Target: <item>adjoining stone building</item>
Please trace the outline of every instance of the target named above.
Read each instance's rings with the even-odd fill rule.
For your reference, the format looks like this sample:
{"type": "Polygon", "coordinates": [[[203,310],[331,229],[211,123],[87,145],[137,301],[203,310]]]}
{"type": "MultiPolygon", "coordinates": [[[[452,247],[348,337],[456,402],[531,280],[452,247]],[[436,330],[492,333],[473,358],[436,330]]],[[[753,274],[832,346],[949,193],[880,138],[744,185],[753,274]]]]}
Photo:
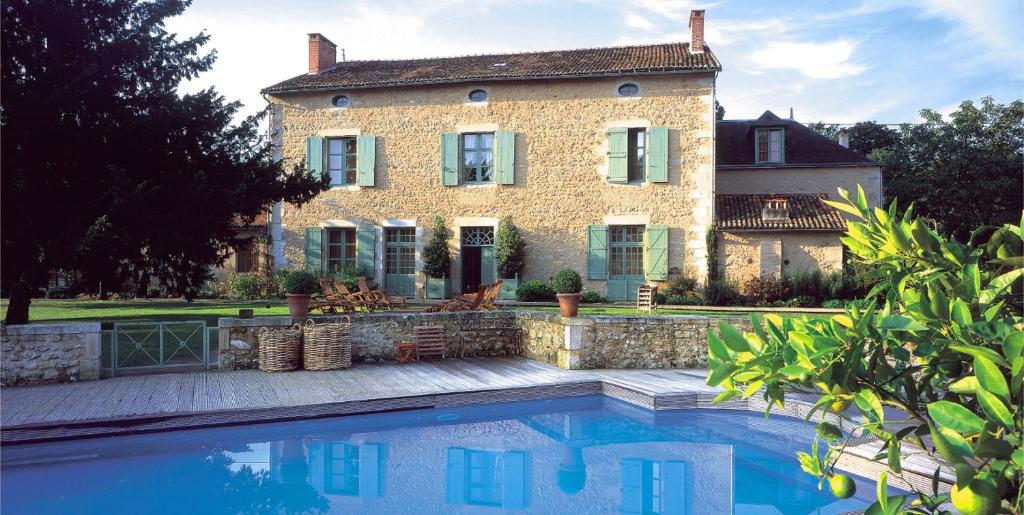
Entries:
{"type": "Polygon", "coordinates": [[[845,229],[845,221],[841,212],[823,203],[823,199],[838,199],[838,187],[856,193],[858,185],[864,188],[869,205],[881,204],[882,184],[880,165],[791,119],[782,119],[768,111],[755,120],[723,120],[716,123],[716,217],[719,276],[740,284],[752,276],[777,275],[820,269],[824,272],[840,271],[843,265],[843,246],[839,238],[845,229]]]}
{"type": "Polygon", "coordinates": [[[450,275],[454,292],[468,291],[495,279],[494,232],[500,219],[508,214],[523,233],[529,249],[522,279],[548,279],[563,267],[579,270],[588,287],[617,300],[631,299],[640,283],[664,281],[674,272],[702,279],[707,276],[706,234],[712,224],[714,197],[715,79],[722,66],[703,40],[703,10],[691,14],[691,42],[559,51],[384,61],[336,61],[336,46],[318,33],[309,35],[309,72],[262,90],[271,102],[273,142],[287,166],[302,163],[310,173],[330,173],[333,187],[304,206],[275,205],[269,229],[275,265],[331,273],[352,265],[394,294],[422,297],[424,281],[420,254],[434,216],[439,214],[453,231],[450,244],[455,256],[450,275]]]}

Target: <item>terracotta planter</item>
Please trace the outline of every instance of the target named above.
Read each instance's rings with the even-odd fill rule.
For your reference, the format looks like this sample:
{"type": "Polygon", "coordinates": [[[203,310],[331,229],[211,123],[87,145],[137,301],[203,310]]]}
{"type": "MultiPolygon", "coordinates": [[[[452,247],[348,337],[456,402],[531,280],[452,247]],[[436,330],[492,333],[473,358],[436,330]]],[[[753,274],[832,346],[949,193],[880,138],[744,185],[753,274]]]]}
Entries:
{"type": "Polygon", "coordinates": [[[311,295],[305,294],[294,294],[288,293],[286,296],[289,308],[289,314],[294,319],[305,318],[308,313],[311,300],[311,295]]]}
{"type": "Polygon", "coordinates": [[[561,313],[561,316],[566,317],[573,317],[577,316],[581,295],[580,293],[574,293],[572,294],[557,294],[561,313]]]}

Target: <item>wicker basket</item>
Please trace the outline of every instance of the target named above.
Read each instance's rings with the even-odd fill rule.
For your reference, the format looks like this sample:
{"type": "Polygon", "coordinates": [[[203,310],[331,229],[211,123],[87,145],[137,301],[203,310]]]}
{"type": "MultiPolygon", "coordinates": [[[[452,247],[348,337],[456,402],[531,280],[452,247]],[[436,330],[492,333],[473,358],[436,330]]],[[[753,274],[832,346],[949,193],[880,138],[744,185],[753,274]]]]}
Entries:
{"type": "Polygon", "coordinates": [[[272,329],[265,327],[261,328],[258,334],[259,350],[259,369],[263,371],[272,372],[293,371],[300,366],[302,353],[302,332],[298,325],[286,328],[272,329]]]}
{"type": "Polygon", "coordinates": [[[316,324],[313,320],[307,320],[303,328],[304,345],[303,350],[304,369],[309,370],[333,370],[352,367],[352,348],[351,341],[352,325],[349,317],[343,316],[340,321],[316,324]]]}

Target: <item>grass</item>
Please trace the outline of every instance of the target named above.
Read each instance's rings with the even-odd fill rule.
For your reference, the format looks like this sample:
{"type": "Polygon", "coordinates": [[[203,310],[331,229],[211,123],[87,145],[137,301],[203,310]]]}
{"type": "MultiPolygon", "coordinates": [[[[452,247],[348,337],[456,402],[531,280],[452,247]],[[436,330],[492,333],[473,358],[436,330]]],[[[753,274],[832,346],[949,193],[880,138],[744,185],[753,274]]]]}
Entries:
{"type": "MultiPolygon", "coordinates": [[[[100,301],[35,299],[30,307],[30,320],[34,323],[64,321],[139,322],[146,321],[206,321],[209,326],[216,327],[218,318],[237,316],[239,309],[252,308],[255,316],[283,316],[288,314],[287,303],[282,300],[260,301],[197,300],[191,303],[176,299],[100,301]]],[[[737,311],[709,311],[666,307],[657,309],[652,315],[700,315],[714,317],[748,317],[753,313],[737,311]]],[[[600,315],[638,315],[634,307],[617,305],[601,305],[597,306],[583,305],[578,312],[583,316],[600,315]]],[[[515,306],[508,309],[557,312],[558,308],[554,306],[515,306]]],[[[8,301],[4,299],[0,303],[0,316],[6,315],[8,301]]],[[[802,316],[802,313],[778,313],[784,317],[802,316]]],[[[816,313],[809,316],[825,317],[829,315],[816,313]]]]}

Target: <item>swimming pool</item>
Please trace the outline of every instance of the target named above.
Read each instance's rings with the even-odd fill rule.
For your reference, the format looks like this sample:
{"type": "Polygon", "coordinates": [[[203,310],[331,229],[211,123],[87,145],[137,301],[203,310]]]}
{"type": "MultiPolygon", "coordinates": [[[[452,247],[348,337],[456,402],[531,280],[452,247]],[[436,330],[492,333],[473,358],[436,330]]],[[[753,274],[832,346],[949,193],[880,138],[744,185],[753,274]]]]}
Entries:
{"type": "Polygon", "coordinates": [[[0,505],[4,514],[89,513],[424,513],[499,513],[508,509],[536,513],[815,513],[828,514],[866,508],[874,494],[874,484],[858,478],[858,497],[841,501],[817,489],[816,481],[799,469],[793,452],[806,449],[814,435],[813,426],[797,419],[737,411],[692,409],[656,413],[599,395],[548,400],[388,413],[4,447],[0,505]]]}

